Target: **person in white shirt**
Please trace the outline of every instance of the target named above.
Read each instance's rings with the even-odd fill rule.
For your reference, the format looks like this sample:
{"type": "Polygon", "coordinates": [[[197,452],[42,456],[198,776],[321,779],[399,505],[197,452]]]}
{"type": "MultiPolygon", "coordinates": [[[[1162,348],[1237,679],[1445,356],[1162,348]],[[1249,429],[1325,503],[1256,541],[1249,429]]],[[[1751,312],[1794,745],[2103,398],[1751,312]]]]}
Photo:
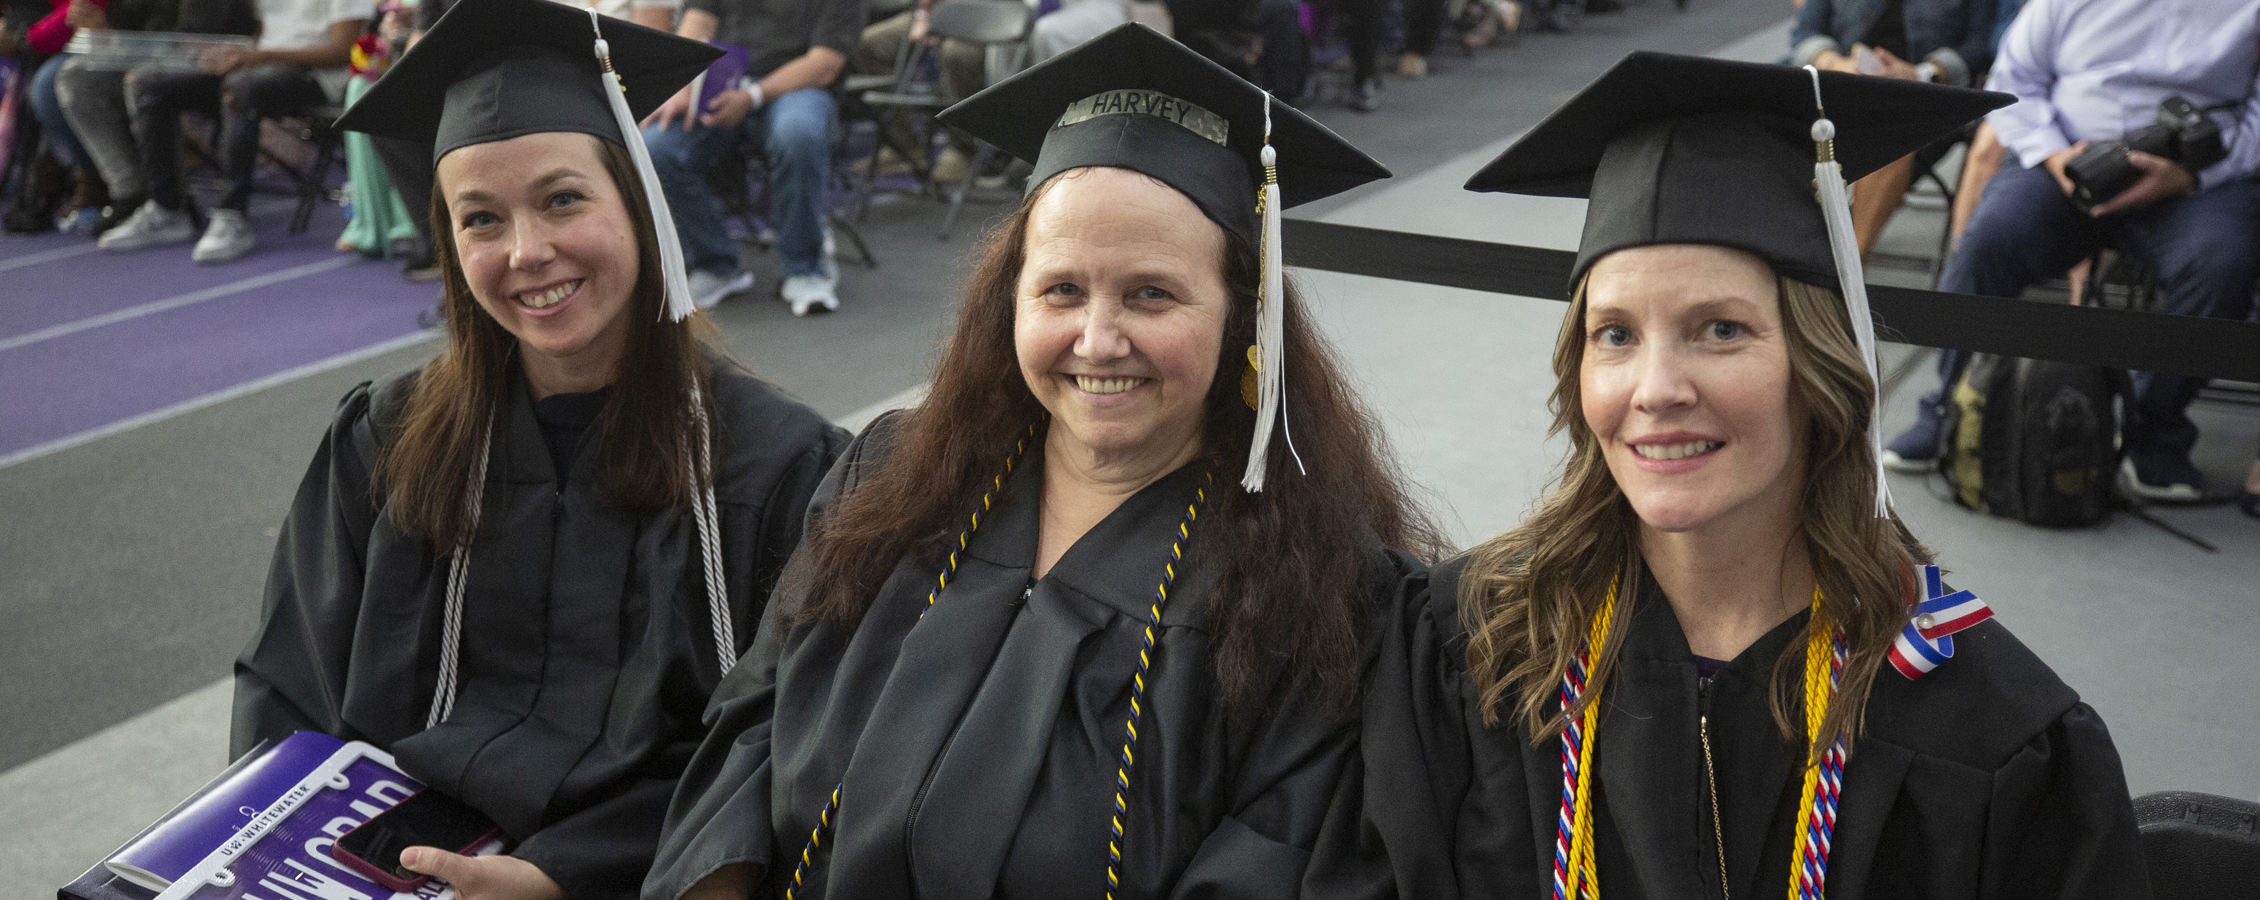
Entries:
{"type": "Polygon", "coordinates": [[[352,45],[375,11],[372,0],[258,0],[261,35],[253,50],[219,49],[203,54],[196,72],[138,71],[129,83],[128,96],[151,196],[132,216],[102,236],[98,245],[113,252],[184,242],[196,236],[185,207],[188,199],[178,147],[181,112],[196,111],[216,115],[221,121],[220,165],[230,184],[191,255],[204,265],[235,260],[250,251],[256,243],[246,215],[257,158],[261,120],[294,114],[342,100],[352,45]]]}
{"type": "MultiPolygon", "coordinates": [[[[1987,117],[2007,152],[1941,275],[1941,291],[2013,298],[2034,282],[2059,275],[2107,244],[2141,261],[2158,279],[2161,312],[2236,320],[2249,316],[2260,267],[2260,100],[2260,0],[2031,0],[2004,34],[1986,86],[2018,99],[1987,117]],[[2092,147],[2100,149],[2158,121],[2162,102],[2184,100],[2219,132],[2219,158],[2170,158],[2127,146],[2114,151],[2133,181],[2114,193],[2090,185],[2082,195],[2073,161],[2092,147]]],[[[2124,434],[2120,490],[2150,501],[2187,502],[2203,499],[2203,478],[2191,458],[2199,430],[2185,412],[2206,380],[2167,373],[2135,373],[2124,434]]],[[[1920,401],[1917,422],[1887,446],[1883,462],[1896,470],[1920,472],[1935,468],[1947,436],[1941,427],[1942,392],[1957,379],[1964,354],[1949,350],[1940,355],[1941,386],[1920,401]]]]}

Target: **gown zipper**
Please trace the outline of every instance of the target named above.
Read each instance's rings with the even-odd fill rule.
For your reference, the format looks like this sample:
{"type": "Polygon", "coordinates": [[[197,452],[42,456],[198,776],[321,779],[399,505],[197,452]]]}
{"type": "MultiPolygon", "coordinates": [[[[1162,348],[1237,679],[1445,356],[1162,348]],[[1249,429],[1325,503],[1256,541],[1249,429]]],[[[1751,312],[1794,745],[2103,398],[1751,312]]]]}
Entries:
{"type": "Polygon", "coordinates": [[[1703,757],[1706,779],[1712,814],[1717,853],[1719,880],[1722,900],[1731,900],[1723,836],[1723,825],[1714,765],[1708,730],[1708,716],[1713,678],[1702,676],[1699,680],[1699,740],[1703,757]]]}

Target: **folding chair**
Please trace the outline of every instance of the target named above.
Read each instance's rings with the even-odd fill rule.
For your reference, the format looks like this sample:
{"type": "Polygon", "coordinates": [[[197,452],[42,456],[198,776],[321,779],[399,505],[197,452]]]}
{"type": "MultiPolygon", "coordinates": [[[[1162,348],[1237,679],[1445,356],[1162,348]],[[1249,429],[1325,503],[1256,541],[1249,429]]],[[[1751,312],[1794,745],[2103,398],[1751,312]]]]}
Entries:
{"type": "MultiPolygon", "coordinates": [[[[1033,9],[1019,0],[947,0],[933,9],[928,33],[942,40],[954,40],[983,47],[986,57],[983,85],[993,84],[1023,67],[1026,56],[1026,38],[1033,20],[1033,9]]],[[[860,100],[876,110],[882,124],[889,118],[920,111],[930,115],[955,102],[938,91],[916,90],[915,77],[925,58],[934,52],[928,45],[937,42],[920,42],[898,69],[893,91],[865,91],[860,100]]],[[[980,142],[966,176],[951,191],[950,204],[939,238],[948,239],[973,177],[985,167],[996,151],[985,142],[980,142]]],[[[858,198],[867,198],[875,175],[875,165],[866,168],[858,198]]],[[[931,144],[931,132],[923,143],[931,144]]]]}

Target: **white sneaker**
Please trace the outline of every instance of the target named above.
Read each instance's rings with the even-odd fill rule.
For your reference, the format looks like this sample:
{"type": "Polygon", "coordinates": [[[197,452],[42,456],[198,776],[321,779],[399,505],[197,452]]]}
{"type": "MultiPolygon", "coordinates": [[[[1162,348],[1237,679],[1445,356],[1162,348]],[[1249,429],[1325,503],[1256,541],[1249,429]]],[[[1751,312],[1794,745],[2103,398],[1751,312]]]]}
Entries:
{"type": "Polygon", "coordinates": [[[834,290],[835,280],[821,275],[799,275],[786,278],[780,288],[780,296],[791,304],[792,313],[797,317],[804,317],[818,309],[829,312],[838,310],[839,302],[834,290]]]}
{"type": "Polygon", "coordinates": [[[702,310],[712,310],[727,296],[750,289],[754,282],[754,275],[749,271],[741,269],[730,274],[718,274],[701,270],[694,270],[687,275],[688,287],[696,307],[702,310]]]}
{"type": "Polygon", "coordinates": [[[208,226],[192,252],[192,259],[199,264],[211,264],[228,262],[245,255],[256,245],[256,239],[242,211],[219,209],[211,212],[208,226]]]}
{"type": "Polygon", "coordinates": [[[194,239],[196,235],[193,223],[184,211],[165,209],[153,200],[145,203],[125,220],[102,235],[97,242],[98,247],[106,251],[127,251],[155,245],[180,243],[194,239]]]}

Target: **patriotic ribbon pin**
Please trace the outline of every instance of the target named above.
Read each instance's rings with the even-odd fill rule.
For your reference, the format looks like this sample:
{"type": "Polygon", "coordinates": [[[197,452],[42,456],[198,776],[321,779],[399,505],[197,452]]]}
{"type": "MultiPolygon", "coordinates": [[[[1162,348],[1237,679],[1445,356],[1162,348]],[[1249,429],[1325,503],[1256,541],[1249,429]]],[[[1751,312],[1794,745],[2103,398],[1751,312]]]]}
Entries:
{"type": "Polygon", "coordinates": [[[1896,638],[1889,659],[1902,675],[1911,680],[1921,677],[1955,654],[1952,635],[1993,617],[1993,610],[1968,590],[1945,594],[1938,566],[1922,566],[1926,599],[1915,605],[1913,618],[1896,638]]]}

